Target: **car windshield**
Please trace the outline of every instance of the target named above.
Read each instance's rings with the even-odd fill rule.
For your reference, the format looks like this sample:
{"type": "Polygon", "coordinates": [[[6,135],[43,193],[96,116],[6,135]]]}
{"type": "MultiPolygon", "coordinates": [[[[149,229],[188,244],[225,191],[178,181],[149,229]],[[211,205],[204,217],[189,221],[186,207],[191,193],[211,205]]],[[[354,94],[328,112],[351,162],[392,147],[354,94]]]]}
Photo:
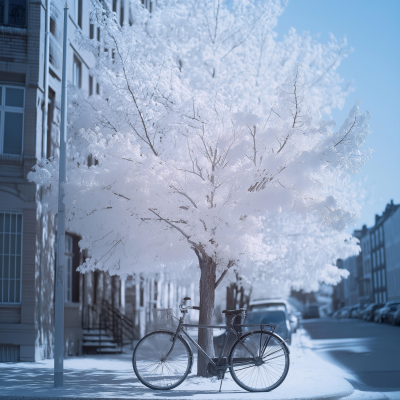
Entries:
{"type": "Polygon", "coordinates": [[[285,316],[284,312],[280,311],[270,311],[266,312],[254,312],[248,313],[245,323],[252,324],[271,324],[278,325],[284,323],[286,319],[285,316]]]}

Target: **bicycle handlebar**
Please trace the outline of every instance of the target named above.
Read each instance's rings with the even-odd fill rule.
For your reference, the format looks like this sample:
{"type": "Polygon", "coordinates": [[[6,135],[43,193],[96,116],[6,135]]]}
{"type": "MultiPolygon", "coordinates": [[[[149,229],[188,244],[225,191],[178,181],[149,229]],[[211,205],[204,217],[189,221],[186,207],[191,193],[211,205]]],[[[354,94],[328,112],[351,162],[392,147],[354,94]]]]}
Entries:
{"type": "Polygon", "coordinates": [[[181,312],[185,312],[185,310],[192,309],[196,310],[200,310],[200,307],[196,306],[190,306],[184,307],[184,303],[185,305],[186,301],[191,300],[191,298],[186,296],[186,297],[183,298],[179,306],[181,312]]]}

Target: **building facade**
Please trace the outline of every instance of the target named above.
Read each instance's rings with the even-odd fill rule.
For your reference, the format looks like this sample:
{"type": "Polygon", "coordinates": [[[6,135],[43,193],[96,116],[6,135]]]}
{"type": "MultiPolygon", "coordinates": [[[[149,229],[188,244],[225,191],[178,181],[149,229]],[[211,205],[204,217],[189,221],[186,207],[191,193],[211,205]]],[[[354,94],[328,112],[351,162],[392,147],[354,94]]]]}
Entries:
{"type": "Polygon", "coordinates": [[[383,233],[385,240],[385,246],[384,250],[386,266],[387,296],[388,301],[400,301],[400,206],[393,206],[392,202],[389,206],[392,210],[390,213],[390,217],[385,220],[383,224],[383,233]]]}
{"type": "Polygon", "coordinates": [[[394,300],[400,300],[400,205],[395,205],[392,200],[386,207],[382,215],[375,215],[375,225],[369,229],[364,225],[361,231],[354,231],[353,235],[360,240],[361,252],[359,256],[340,261],[339,265],[351,272],[349,278],[343,281],[335,288],[334,296],[336,308],[358,304],[373,303],[382,303],[394,300]]]}
{"type": "MultiPolygon", "coordinates": [[[[48,116],[44,119],[44,68],[46,0],[0,0],[0,361],[32,361],[53,357],[54,329],[54,285],[56,250],[56,218],[43,210],[42,199],[45,190],[27,180],[29,171],[44,158],[57,157],[59,152],[63,23],[63,1],[52,0],[50,9],[48,91],[48,116]]],[[[134,279],[126,282],[102,272],[94,272],[83,275],[76,270],[87,256],[79,250],[79,233],[67,231],[66,242],[65,313],[65,355],[79,355],[82,350],[83,328],[95,322],[88,310],[101,305],[104,299],[123,311],[128,310],[143,334],[146,322],[151,319],[149,308],[161,303],[160,291],[162,284],[154,279],[134,279]]],[[[80,50],[75,41],[75,31],[80,30],[92,38],[100,39],[101,32],[90,20],[89,1],[77,0],[68,0],[69,11],[68,26],[68,81],[77,87],[85,90],[88,96],[95,94],[101,95],[101,87],[89,71],[96,61],[94,54],[80,50]]],[[[127,0],[113,0],[112,5],[122,24],[132,23],[127,0]]],[[[144,5],[149,8],[153,2],[147,1],[144,5]]]]}

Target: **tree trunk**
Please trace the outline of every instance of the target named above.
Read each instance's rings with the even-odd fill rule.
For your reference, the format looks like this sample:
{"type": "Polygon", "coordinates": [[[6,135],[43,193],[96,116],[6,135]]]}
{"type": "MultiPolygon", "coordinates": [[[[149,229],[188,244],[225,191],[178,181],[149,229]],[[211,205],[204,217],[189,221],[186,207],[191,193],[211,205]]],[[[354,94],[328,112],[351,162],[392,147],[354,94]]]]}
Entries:
{"type": "MultiPolygon", "coordinates": [[[[230,285],[226,287],[227,292],[226,297],[226,308],[227,310],[236,309],[237,295],[237,287],[236,283],[230,283],[230,285]]],[[[226,323],[229,324],[231,319],[231,317],[227,316],[226,317],[226,323]]]]}
{"type": "MultiPolygon", "coordinates": [[[[200,262],[201,275],[200,280],[200,314],[199,323],[207,325],[212,323],[212,319],[214,310],[216,273],[216,264],[210,257],[204,257],[200,262]]],[[[198,343],[210,357],[214,357],[213,333],[212,329],[203,329],[199,328],[199,336],[198,343]]],[[[208,377],[207,368],[208,360],[198,351],[198,357],[197,372],[198,376],[208,377]]]]}

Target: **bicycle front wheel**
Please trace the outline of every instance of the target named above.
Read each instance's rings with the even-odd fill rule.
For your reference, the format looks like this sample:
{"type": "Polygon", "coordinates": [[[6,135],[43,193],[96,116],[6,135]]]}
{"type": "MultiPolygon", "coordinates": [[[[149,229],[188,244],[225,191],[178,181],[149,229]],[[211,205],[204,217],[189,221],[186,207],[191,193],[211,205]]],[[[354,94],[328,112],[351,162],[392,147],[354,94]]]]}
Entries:
{"type": "Polygon", "coordinates": [[[132,358],[133,368],[137,377],[143,384],[152,389],[159,390],[167,390],[175,388],[183,382],[191,370],[193,359],[192,353],[190,348],[186,341],[178,336],[173,343],[173,332],[165,331],[157,331],[147,335],[140,340],[135,349],[132,358]]]}
{"type": "Polygon", "coordinates": [[[259,331],[249,332],[236,341],[232,347],[229,357],[230,372],[232,377],[239,386],[248,391],[255,392],[268,392],[278,387],[285,379],[289,369],[289,353],[286,346],[280,337],[275,334],[259,330],[259,331]]]}

